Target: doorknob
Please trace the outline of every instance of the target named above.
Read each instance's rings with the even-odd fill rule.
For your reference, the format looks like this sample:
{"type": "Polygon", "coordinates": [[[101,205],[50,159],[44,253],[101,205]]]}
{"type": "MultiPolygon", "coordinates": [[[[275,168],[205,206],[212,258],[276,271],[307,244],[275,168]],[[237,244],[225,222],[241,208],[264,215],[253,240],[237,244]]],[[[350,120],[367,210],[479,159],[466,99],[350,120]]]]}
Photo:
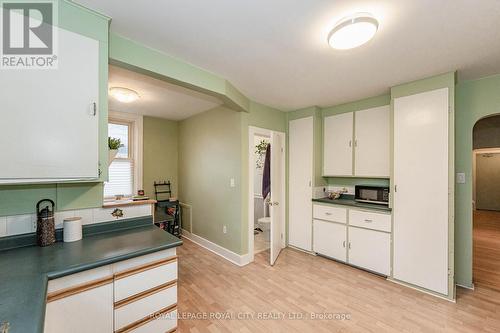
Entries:
{"type": "Polygon", "coordinates": [[[278,206],[279,204],[279,202],[269,202],[269,206],[278,206]]]}

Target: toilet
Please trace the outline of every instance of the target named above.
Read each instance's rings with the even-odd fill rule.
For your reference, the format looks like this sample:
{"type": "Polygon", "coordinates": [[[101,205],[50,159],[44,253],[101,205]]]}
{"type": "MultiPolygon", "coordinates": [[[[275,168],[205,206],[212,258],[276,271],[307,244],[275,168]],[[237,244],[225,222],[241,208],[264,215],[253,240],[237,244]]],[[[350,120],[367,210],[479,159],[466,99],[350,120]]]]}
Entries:
{"type": "Polygon", "coordinates": [[[263,231],[266,241],[270,241],[270,228],[271,218],[269,217],[262,217],[257,220],[258,224],[263,231]]]}

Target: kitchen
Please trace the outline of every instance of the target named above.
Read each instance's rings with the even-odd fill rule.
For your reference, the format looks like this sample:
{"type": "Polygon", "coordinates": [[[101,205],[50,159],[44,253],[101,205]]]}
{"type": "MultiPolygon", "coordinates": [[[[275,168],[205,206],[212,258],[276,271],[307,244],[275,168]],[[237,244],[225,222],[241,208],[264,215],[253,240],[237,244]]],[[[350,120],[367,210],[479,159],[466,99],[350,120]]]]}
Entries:
{"type": "MultiPolygon", "coordinates": [[[[403,330],[414,331],[497,331],[495,289],[476,284],[472,273],[472,128],[477,121],[498,111],[500,46],[487,27],[498,25],[494,1],[456,6],[453,2],[367,5],[347,1],[292,3],[279,0],[274,6],[257,2],[229,2],[215,6],[195,1],[122,5],[118,0],[46,0],[52,4],[52,44],[52,62],[39,62],[38,67],[0,68],[0,155],[0,332],[86,332],[315,331],[403,330]],[[268,156],[267,195],[259,194],[261,216],[254,215],[255,194],[265,180],[254,182],[255,156],[268,156]],[[365,43],[343,47],[357,39],[337,39],[338,33],[363,25],[370,34],[365,43]],[[462,23],[469,18],[482,33],[482,38],[471,38],[462,23]],[[269,139],[257,155],[254,135],[269,139]],[[424,32],[416,17],[429,18],[425,28],[439,33],[424,32]],[[255,240],[255,228],[264,227],[260,246],[255,240]],[[489,45],[488,57],[481,57],[483,41],[489,45]],[[440,30],[443,14],[450,29],[440,30]],[[456,8],[466,8],[477,15],[469,16],[456,8]],[[288,20],[278,20],[286,10],[288,20]],[[432,47],[422,41],[432,37],[432,47]]],[[[16,6],[11,15],[13,23],[45,21],[43,5],[39,16],[16,6]]],[[[33,25],[29,40],[46,44],[46,35],[33,25]]],[[[19,50],[23,40],[11,37],[19,50]]]]}

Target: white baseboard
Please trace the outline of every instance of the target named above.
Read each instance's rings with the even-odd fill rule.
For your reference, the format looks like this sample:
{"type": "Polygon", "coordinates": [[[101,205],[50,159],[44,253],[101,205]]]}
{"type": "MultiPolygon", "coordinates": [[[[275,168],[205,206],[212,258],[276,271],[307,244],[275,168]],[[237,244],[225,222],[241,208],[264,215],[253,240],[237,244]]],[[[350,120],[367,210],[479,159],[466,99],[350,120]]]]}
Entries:
{"type": "Polygon", "coordinates": [[[456,299],[453,299],[449,298],[445,295],[419,287],[406,282],[400,281],[390,277],[387,277],[386,281],[387,281],[415,290],[435,297],[448,301],[452,303],[456,303],[456,299]]]}
{"type": "Polygon", "coordinates": [[[317,254],[315,252],[302,249],[289,244],[285,247],[288,247],[295,250],[308,254],[316,256],[317,254]]]}
{"type": "Polygon", "coordinates": [[[471,290],[475,290],[475,287],[473,283],[472,286],[468,286],[460,284],[457,283],[456,286],[459,287],[471,290]]]}
{"type": "Polygon", "coordinates": [[[240,255],[229,250],[202,237],[199,236],[186,230],[182,229],[182,236],[187,239],[200,246],[218,255],[232,263],[239,266],[244,266],[250,263],[250,254],[240,255]]]}

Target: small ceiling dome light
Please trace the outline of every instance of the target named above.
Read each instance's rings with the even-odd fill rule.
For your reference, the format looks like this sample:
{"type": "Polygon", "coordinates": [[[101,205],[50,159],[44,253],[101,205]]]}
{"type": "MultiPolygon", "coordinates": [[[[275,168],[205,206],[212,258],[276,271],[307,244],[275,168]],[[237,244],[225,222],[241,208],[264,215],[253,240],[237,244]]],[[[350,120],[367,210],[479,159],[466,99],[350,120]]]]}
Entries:
{"type": "Polygon", "coordinates": [[[333,29],[328,36],[328,42],[331,47],[335,49],[345,50],[357,47],[371,40],[377,31],[378,27],[378,22],[372,15],[365,13],[359,13],[352,16],[342,19],[333,29]]]}
{"type": "Polygon", "coordinates": [[[123,103],[130,103],[136,101],[140,97],[138,93],[134,90],[122,87],[113,87],[109,89],[109,91],[110,95],[114,97],[117,100],[123,103]]]}

